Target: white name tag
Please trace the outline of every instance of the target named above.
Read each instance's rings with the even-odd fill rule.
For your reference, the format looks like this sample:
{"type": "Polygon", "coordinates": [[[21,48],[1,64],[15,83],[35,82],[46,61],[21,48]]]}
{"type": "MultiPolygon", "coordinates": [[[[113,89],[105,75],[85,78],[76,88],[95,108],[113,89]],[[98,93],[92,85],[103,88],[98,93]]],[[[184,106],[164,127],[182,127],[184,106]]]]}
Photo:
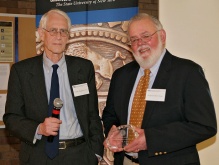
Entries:
{"type": "Polygon", "coordinates": [[[147,89],[146,96],[146,100],[149,101],[157,101],[164,102],[165,100],[166,89],[147,89]]]}
{"type": "Polygon", "coordinates": [[[73,92],[75,96],[75,97],[84,95],[89,94],[89,91],[87,83],[83,83],[83,84],[74,85],[72,86],[73,92]]]}

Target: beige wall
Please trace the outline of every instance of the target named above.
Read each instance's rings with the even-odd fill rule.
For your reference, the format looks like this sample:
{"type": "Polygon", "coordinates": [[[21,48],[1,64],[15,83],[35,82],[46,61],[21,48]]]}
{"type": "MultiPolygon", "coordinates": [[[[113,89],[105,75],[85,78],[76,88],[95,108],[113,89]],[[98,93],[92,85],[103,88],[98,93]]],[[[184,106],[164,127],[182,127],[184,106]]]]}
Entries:
{"type": "MultiPolygon", "coordinates": [[[[170,52],[176,55],[184,58],[188,58],[200,64],[204,68],[206,77],[209,83],[211,91],[215,106],[217,116],[219,116],[219,78],[218,74],[219,68],[219,50],[218,52],[219,44],[219,9],[218,11],[219,1],[217,0],[159,0],[159,18],[163,24],[164,28],[167,33],[167,47],[170,52]]],[[[218,165],[219,161],[219,141],[217,136],[214,137],[199,144],[198,143],[198,148],[200,156],[201,161],[201,165],[218,165]]],[[[219,120],[218,123],[219,126],[219,120]]]]}

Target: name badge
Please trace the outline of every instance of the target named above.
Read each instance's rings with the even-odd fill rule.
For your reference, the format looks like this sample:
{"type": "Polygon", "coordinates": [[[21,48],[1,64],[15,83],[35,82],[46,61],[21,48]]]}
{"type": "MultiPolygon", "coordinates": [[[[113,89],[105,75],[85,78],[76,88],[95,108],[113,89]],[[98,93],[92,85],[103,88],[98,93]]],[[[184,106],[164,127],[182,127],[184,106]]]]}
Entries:
{"type": "Polygon", "coordinates": [[[83,84],[74,85],[72,86],[73,92],[75,96],[75,97],[84,95],[89,94],[89,91],[87,83],[83,83],[83,84]]]}
{"type": "Polygon", "coordinates": [[[146,96],[146,100],[149,101],[157,101],[164,102],[165,100],[166,89],[147,89],[146,96]]]}

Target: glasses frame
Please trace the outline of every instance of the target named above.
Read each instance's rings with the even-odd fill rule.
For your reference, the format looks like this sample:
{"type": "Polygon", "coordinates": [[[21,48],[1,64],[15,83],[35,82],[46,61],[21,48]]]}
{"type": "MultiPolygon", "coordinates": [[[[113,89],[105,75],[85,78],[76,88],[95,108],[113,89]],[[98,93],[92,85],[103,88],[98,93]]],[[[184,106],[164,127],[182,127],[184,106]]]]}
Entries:
{"type": "Polygon", "coordinates": [[[63,37],[68,37],[69,35],[69,34],[68,30],[62,29],[59,30],[55,28],[53,28],[49,30],[45,29],[47,28],[41,28],[50,34],[52,36],[57,36],[59,32],[60,34],[60,36],[63,37]],[[54,30],[56,31],[51,31],[54,30]]]}
{"type": "Polygon", "coordinates": [[[144,43],[146,43],[150,41],[152,39],[153,35],[162,30],[162,29],[156,31],[150,35],[146,35],[148,36],[145,35],[144,37],[137,38],[133,40],[135,41],[132,42],[131,39],[128,43],[128,45],[132,46],[136,46],[139,42],[140,41],[144,43]],[[134,45],[133,43],[134,42],[134,45]]]}

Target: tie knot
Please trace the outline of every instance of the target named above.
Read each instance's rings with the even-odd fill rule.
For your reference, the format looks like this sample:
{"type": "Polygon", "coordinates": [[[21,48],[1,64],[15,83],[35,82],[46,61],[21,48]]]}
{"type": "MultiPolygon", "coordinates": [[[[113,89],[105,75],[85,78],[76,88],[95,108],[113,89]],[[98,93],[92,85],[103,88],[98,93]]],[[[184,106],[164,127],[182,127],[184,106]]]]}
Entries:
{"type": "Polygon", "coordinates": [[[145,69],[144,72],[144,76],[149,77],[150,73],[150,69],[145,69]]]}
{"type": "Polygon", "coordinates": [[[55,64],[53,65],[52,66],[54,71],[58,69],[59,65],[55,64]]]}

